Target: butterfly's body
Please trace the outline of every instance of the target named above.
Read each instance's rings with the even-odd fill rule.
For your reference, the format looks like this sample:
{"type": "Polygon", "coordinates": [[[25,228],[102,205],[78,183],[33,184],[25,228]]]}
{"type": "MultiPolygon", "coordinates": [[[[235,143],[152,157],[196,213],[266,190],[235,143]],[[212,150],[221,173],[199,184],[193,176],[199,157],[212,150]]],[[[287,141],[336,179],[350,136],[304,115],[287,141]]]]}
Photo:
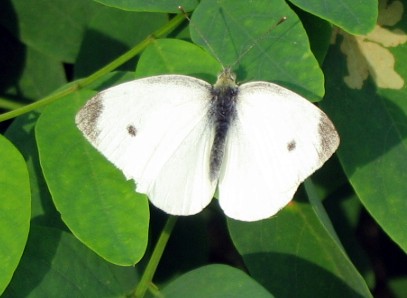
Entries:
{"type": "Polygon", "coordinates": [[[235,75],[228,69],[224,69],[214,86],[196,78],[179,75],[163,75],[136,80],[102,91],[87,103],[76,116],[76,123],[87,139],[130,179],[134,179],[137,185],[136,191],[147,194],[154,205],[170,214],[189,215],[197,213],[208,205],[218,187],[220,205],[228,216],[237,219],[251,221],[266,218],[274,214],[291,200],[300,183],[317,169],[331,156],[338,146],[339,138],[332,123],[325,114],[307,100],[287,89],[268,82],[251,82],[238,86],[235,82],[235,75]]]}
{"type": "Polygon", "coordinates": [[[209,122],[212,122],[215,130],[215,135],[211,151],[210,160],[210,179],[213,181],[218,180],[219,172],[223,159],[226,142],[227,133],[231,124],[236,117],[237,112],[236,109],[236,102],[238,91],[238,87],[235,82],[235,76],[228,68],[223,72],[222,72],[218,79],[219,84],[213,86],[211,93],[212,94],[211,105],[208,115],[209,122]]]}

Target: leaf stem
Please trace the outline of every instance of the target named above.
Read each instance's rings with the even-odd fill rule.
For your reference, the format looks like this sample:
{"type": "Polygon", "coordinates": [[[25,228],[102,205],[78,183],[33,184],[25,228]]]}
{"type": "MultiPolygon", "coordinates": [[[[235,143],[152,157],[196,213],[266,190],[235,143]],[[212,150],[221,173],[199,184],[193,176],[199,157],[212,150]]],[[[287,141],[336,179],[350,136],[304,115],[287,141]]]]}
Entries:
{"type": "Polygon", "coordinates": [[[135,298],[143,298],[146,292],[149,287],[163,253],[170,236],[175,225],[177,218],[176,216],[169,216],[157,242],[150,259],[135,291],[135,298]]]}
{"type": "Polygon", "coordinates": [[[129,60],[141,52],[150,44],[158,38],[165,36],[179,26],[183,22],[185,18],[183,14],[179,14],[173,18],[165,25],[151,34],[138,44],[127,52],[117,58],[88,77],[79,80],[67,85],[60,90],[35,102],[5,113],[0,115],[0,122],[10,119],[31,111],[47,105],[92,83],[104,75],[115,69],[129,60]]]}

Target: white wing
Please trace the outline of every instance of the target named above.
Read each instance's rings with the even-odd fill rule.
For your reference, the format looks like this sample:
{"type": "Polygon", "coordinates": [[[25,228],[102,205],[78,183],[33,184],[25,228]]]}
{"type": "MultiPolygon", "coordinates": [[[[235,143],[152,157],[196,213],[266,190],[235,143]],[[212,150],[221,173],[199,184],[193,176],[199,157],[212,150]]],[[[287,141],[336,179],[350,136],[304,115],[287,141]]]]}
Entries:
{"type": "Polygon", "coordinates": [[[288,203],[292,198],[299,185],[303,181],[323,164],[333,153],[339,145],[339,137],[332,123],[323,112],[305,99],[289,90],[268,82],[252,82],[240,86],[236,104],[237,116],[228,133],[225,155],[221,171],[219,185],[219,199],[221,207],[229,217],[246,221],[253,221],[262,219],[272,216],[288,203]]]}
{"type": "Polygon", "coordinates": [[[211,85],[201,80],[181,75],[163,75],[133,81],[113,87],[98,94],[85,105],[77,115],[76,123],[85,136],[105,157],[122,170],[127,179],[134,179],[137,185],[136,191],[147,194],[153,204],[168,213],[176,215],[190,215],[200,212],[211,200],[217,183],[209,181],[209,155],[214,136],[206,117],[211,96],[211,85]]]}

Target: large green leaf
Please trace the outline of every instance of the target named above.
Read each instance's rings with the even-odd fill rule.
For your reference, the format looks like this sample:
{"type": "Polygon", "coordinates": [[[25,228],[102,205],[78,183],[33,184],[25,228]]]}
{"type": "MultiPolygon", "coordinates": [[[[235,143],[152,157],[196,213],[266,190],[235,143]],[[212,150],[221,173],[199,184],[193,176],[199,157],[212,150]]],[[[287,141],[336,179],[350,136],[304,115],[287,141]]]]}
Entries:
{"type": "Polygon", "coordinates": [[[350,33],[355,34],[366,34],[372,30],[376,23],[378,15],[378,0],[372,0],[357,1],[351,0],[327,0],[323,1],[315,0],[290,0],[293,4],[310,13],[318,16],[324,19],[350,33]]]}
{"type": "MultiPolygon", "coordinates": [[[[407,77],[407,71],[403,64],[407,57],[407,47],[397,45],[407,41],[407,35],[401,30],[396,34],[388,29],[377,27],[372,36],[355,37],[341,32],[326,59],[324,66],[327,79],[327,94],[322,106],[332,118],[337,128],[342,140],[338,155],[345,171],[356,193],[365,207],[379,224],[398,245],[407,251],[407,203],[406,199],[407,193],[407,144],[406,140],[407,132],[407,107],[405,82],[407,77]]],[[[396,15],[400,15],[398,10],[388,11],[383,12],[389,23],[396,24],[401,21],[396,15]]]]}
{"type": "MultiPolygon", "coordinates": [[[[103,7],[97,11],[89,22],[85,35],[83,37],[82,45],[76,61],[75,76],[79,78],[90,74],[107,64],[134,46],[168,21],[168,16],[164,14],[158,14],[131,12],[115,9],[108,7],[103,7]],[[102,50],[96,50],[101,46],[102,50]]],[[[119,69],[133,70],[135,62],[131,60],[119,69]]]]}
{"type": "Polygon", "coordinates": [[[143,77],[164,74],[183,74],[192,76],[206,80],[213,84],[215,83],[217,74],[221,71],[221,67],[217,61],[209,54],[201,48],[191,43],[174,39],[160,39],[151,44],[143,53],[140,58],[136,71],[136,77],[143,77]],[[179,58],[180,53],[182,53],[182,59],[179,58]]]}
{"type": "Polygon", "coordinates": [[[316,16],[302,10],[296,9],[295,11],[302,23],[307,33],[309,40],[311,49],[313,53],[318,61],[321,66],[325,56],[330,45],[333,26],[328,22],[316,16]]]}
{"type": "MultiPolygon", "coordinates": [[[[127,50],[129,46],[149,34],[161,25],[166,18],[164,15],[140,14],[122,11],[102,5],[93,1],[71,0],[48,1],[44,0],[35,0],[27,2],[23,0],[11,0],[9,5],[3,4],[4,8],[0,10],[0,21],[19,40],[41,53],[62,61],[73,63],[80,52],[79,74],[83,75],[85,70],[97,62],[106,62],[127,50]],[[90,47],[93,51],[99,47],[104,47],[97,55],[89,56],[90,47]]],[[[177,5],[174,5],[173,10],[177,10],[177,5]]]]}
{"type": "Polygon", "coordinates": [[[84,103],[94,93],[88,92],[74,94],[49,106],[43,113],[38,121],[36,128],[36,135],[41,165],[54,202],[64,221],[75,235],[88,246],[104,258],[116,264],[129,265],[137,263],[143,255],[147,245],[149,214],[147,200],[144,196],[134,193],[135,185],[133,181],[126,181],[122,173],[112,165],[87,142],[76,127],[74,122],[75,114],[84,103]]]}
{"type": "Polygon", "coordinates": [[[259,80],[273,81],[305,96],[311,100],[318,100],[324,95],[324,81],[322,72],[310,49],[307,35],[298,17],[283,0],[270,1],[266,0],[254,1],[248,5],[247,1],[240,1],[228,0],[222,1],[208,0],[201,2],[193,14],[191,28],[192,39],[197,43],[203,46],[226,66],[230,66],[237,71],[238,81],[259,80]],[[287,20],[270,31],[273,26],[285,15],[287,20]],[[250,47],[250,51],[246,52],[250,47]]]}
{"type": "Polygon", "coordinates": [[[119,8],[124,10],[137,11],[162,12],[168,12],[175,13],[179,12],[178,6],[182,6],[186,11],[190,11],[197,5],[198,1],[196,0],[157,0],[153,1],[137,0],[94,0],[108,6],[119,8]]]}
{"type": "Polygon", "coordinates": [[[24,159],[15,147],[4,137],[0,135],[0,197],[0,244],[0,294],[3,292],[10,280],[21,258],[27,239],[30,223],[30,188],[27,168],[24,159]]]}
{"type": "Polygon", "coordinates": [[[25,62],[24,68],[17,82],[6,92],[8,94],[33,100],[43,97],[55,90],[66,82],[63,66],[60,62],[29,47],[26,47],[25,62]]]}
{"type": "Polygon", "coordinates": [[[134,267],[123,267],[110,264],[88,249],[70,234],[54,229],[34,226],[31,230],[27,246],[20,264],[10,284],[3,297],[109,297],[124,297],[134,287],[138,278],[134,267]]]}
{"type": "Polygon", "coordinates": [[[0,82],[0,92],[9,97],[15,97],[33,100],[49,94],[50,93],[66,82],[65,75],[63,71],[63,67],[59,61],[46,56],[32,48],[23,45],[1,26],[0,27],[0,59],[0,66],[2,74],[2,78],[0,82]]]}
{"type": "Polygon", "coordinates": [[[321,224],[309,204],[297,202],[292,202],[274,217],[270,219],[251,223],[246,223],[232,220],[228,221],[230,231],[233,241],[247,266],[252,277],[259,282],[277,297],[289,297],[293,296],[310,297],[371,297],[370,293],[363,279],[352,264],[343,250],[321,224]]]}
{"type": "Polygon", "coordinates": [[[66,62],[73,62],[80,48],[82,39],[88,19],[97,7],[93,1],[73,0],[61,0],[57,1],[39,0],[28,1],[22,0],[10,0],[10,5],[0,10],[0,19],[2,24],[6,27],[18,38],[24,43],[42,53],[66,62]]]}
{"type": "Polygon", "coordinates": [[[163,289],[162,294],[166,297],[172,297],[176,298],[181,297],[186,297],[205,298],[209,297],[213,298],[234,297],[240,297],[244,298],[249,297],[254,297],[258,298],[263,297],[273,297],[269,292],[242,271],[235,268],[224,265],[208,265],[189,272],[181,276],[172,282],[163,289]]]}
{"type": "Polygon", "coordinates": [[[42,170],[40,166],[37,148],[34,133],[34,128],[40,113],[33,112],[16,118],[8,128],[5,134],[19,150],[25,159],[27,164],[29,175],[31,190],[31,219],[32,223],[61,228],[61,229],[65,227],[61,221],[59,212],[57,212],[53,203],[43,176],[42,170]]]}

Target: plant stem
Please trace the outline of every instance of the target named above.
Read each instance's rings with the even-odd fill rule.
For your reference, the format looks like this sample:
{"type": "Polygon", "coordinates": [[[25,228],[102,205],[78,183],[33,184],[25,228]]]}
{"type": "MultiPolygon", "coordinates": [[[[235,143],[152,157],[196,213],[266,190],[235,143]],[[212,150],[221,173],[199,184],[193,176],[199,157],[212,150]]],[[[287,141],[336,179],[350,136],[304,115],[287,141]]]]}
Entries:
{"type": "Polygon", "coordinates": [[[19,108],[23,106],[23,104],[10,100],[6,98],[0,98],[0,108],[7,109],[14,109],[19,108]]]}
{"type": "Polygon", "coordinates": [[[84,87],[89,85],[104,75],[115,69],[129,60],[141,52],[150,44],[155,40],[166,35],[175,29],[185,18],[183,14],[179,14],[169,21],[169,22],[146,38],[134,47],[107,65],[103,67],[88,77],[81,79],[62,88],[62,89],[35,102],[5,113],[0,115],[0,122],[16,117],[49,104],[84,87]]]}
{"type": "Polygon", "coordinates": [[[170,215],[162,231],[158,240],[148,263],[137,287],[135,291],[135,298],[143,298],[146,292],[149,287],[163,253],[170,236],[175,225],[177,218],[176,216],[172,216],[170,215]]]}

